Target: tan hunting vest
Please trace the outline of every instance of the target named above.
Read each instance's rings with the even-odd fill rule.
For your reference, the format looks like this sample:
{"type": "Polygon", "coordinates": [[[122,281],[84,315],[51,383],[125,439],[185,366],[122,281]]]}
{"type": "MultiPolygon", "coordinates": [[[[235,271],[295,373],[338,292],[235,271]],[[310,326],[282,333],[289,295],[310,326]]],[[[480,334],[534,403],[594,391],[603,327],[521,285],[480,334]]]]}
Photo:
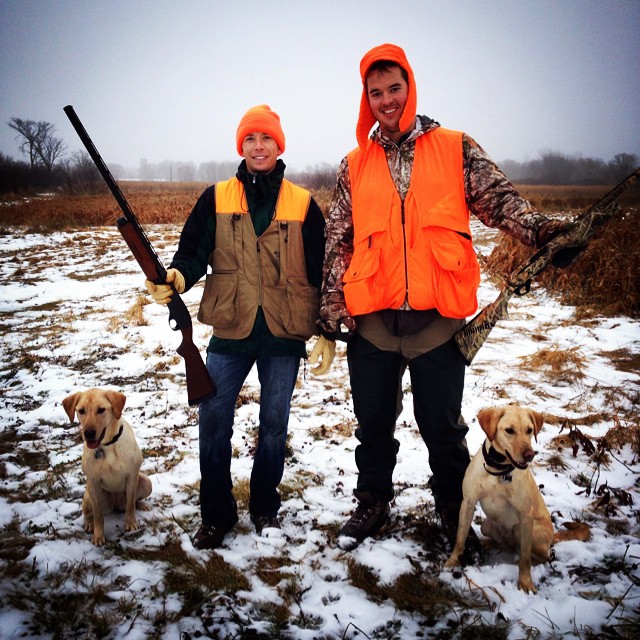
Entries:
{"type": "Polygon", "coordinates": [[[304,340],[315,334],[319,303],[318,289],[308,283],[302,233],[302,226],[307,214],[311,196],[309,192],[284,179],[279,192],[273,220],[261,236],[256,236],[242,183],[236,178],[215,184],[216,222],[215,248],[208,260],[212,270],[206,277],[205,289],[198,315],[200,321],[213,327],[214,336],[227,339],[242,339],[249,335],[254,324],[258,307],[262,306],[269,330],[277,337],[304,340]]]}

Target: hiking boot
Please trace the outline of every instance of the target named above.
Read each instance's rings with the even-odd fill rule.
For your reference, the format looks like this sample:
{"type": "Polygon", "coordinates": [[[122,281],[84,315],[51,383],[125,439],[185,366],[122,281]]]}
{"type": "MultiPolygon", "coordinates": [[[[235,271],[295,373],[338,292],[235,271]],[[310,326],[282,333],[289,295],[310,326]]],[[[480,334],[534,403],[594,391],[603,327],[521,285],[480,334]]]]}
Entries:
{"type": "Polygon", "coordinates": [[[358,546],[364,539],[374,534],[390,519],[390,506],[388,502],[376,499],[371,493],[366,492],[354,491],[354,495],[360,502],[348,521],[340,530],[338,534],[338,546],[344,550],[351,550],[358,546]]]}
{"type": "MultiPolygon", "coordinates": [[[[443,533],[449,544],[451,550],[455,545],[459,521],[459,515],[460,505],[456,504],[450,504],[437,512],[439,517],[443,533]]],[[[462,564],[467,564],[479,561],[482,556],[482,546],[480,540],[471,525],[465,542],[465,548],[461,558],[462,564]]]]}
{"type": "Polygon", "coordinates": [[[194,537],[192,543],[194,547],[201,550],[218,548],[222,543],[225,536],[233,527],[235,523],[234,521],[233,523],[227,526],[219,525],[201,525],[194,537]]]}
{"type": "Polygon", "coordinates": [[[257,535],[266,538],[280,538],[283,534],[281,530],[281,526],[277,516],[253,516],[252,514],[251,519],[255,526],[257,535]]]}

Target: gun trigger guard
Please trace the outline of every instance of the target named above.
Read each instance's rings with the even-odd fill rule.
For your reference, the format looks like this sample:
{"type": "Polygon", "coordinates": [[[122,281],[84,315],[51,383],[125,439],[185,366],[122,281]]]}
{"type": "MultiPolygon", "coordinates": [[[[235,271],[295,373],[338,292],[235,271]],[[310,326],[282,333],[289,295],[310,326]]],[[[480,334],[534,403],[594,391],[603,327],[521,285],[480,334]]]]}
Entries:
{"type": "Polygon", "coordinates": [[[525,284],[520,285],[513,290],[515,295],[520,297],[521,296],[528,294],[530,292],[531,284],[531,278],[524,283],[525,284]]]}
{"type": "Polygon", "coordinates": [[[170,327],[173,331],[177,331],[179,327],[178,326],[178,321],[171,314],[168,319],[168,323],[170,327]]]}

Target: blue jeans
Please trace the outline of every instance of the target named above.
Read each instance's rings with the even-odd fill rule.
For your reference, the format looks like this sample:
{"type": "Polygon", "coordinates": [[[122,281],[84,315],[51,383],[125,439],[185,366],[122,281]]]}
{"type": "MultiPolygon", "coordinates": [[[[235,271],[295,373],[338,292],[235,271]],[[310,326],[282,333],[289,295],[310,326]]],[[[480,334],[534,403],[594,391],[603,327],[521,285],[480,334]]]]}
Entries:
{"type": "Polygon", "coordinates": [[[283,476],[286,440],[291,400],[300,364],[299,356],[254,357],[245,355],[208,353],[206,366],[217,388],[217,394],[199,405],[199,439],[201,479],[200,496],[202,523],[207,526],[217,525],[228,527],[238,521],[236,502],[232,494],[231,463],[232,450],[231,441],[233,430],[235,405],[242,387],[255,362],[260,384],[260,404],[258,442],[251,475],[249,512],[254,516],[276,516],[281,504],[277,488],[283,476]]]}

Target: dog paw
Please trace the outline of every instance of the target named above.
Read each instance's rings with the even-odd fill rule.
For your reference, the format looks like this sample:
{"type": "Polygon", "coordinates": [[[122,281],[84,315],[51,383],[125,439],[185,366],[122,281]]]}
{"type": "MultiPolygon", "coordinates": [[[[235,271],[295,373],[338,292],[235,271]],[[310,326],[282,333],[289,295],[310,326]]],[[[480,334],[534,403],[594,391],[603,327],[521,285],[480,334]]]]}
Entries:
{"type": "Polygon", "coordinates": [[[140,528],[139,527],[137,520],[133,519],[134,520],[129,520],[125,522],[125,532],[131,532],[136,531],[140,528]]]}
{"type": "Polygon", "coordinates": [[[105,537],[102,535],[103,536],[94,535],[92,539],[93,544],[98,547],[100,547],[104,545],[106,541],[105,537]]]}
{"type": "Polygon", "coordinates": [[[530,594],[529,593],[533,594],[537,593],[537,590],[531,579],[520,579],[518,582],[518,588],[526,593],[530,594]]]}

